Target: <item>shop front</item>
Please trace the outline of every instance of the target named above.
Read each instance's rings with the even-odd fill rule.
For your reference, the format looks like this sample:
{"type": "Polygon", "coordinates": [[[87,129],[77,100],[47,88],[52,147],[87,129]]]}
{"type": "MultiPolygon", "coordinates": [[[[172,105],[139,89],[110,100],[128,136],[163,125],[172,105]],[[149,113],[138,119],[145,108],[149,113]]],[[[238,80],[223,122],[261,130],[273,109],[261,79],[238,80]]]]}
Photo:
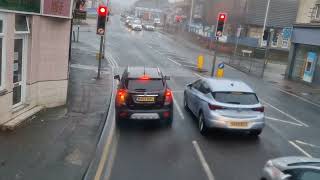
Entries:
{"type": "Polygon", "coordinates": [[[68,63],[71,17],[70,9],[71,1],[42,0],[42,10],[38,11],[40,1],[31,1],[35,4],[30,4],[27,9],[21,9],[22,7],[26,8],[28,6],[22,6],[25,1],[20,1],[14,0],[0,3],[0,128],[17,123],[18,120],[24,120],[44,108],[54,107],[66,104],[68,81],[68,63]],[[56,8],[58,4],[60,8],[56,8]]]}
{"type": "Polygon", "coordinates": [[[289,61],[287,70],[286,74],[287,78],[300,81],[311,85],[320,86],[320,35],[319,37],[320,31],[320,25],[304,24],[303,25],[299,24],[294,26],[293,34],[292,39],[292,45],[290,50],[289,61]]]}

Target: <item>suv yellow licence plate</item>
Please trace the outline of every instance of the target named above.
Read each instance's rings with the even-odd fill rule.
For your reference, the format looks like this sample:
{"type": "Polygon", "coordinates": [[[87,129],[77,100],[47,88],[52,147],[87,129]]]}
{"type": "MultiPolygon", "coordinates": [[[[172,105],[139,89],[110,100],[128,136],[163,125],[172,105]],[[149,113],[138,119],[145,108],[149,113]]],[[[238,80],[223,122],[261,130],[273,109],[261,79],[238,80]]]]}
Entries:
{"type": "Polygon", "coordinates": [[[141,97],[137,97],[136,100],[136,101],[141,102],[154,102],[155,101],[155,97],[151,97],[153,96],[149,97],[151,96],[139,96],[141,97]]]}

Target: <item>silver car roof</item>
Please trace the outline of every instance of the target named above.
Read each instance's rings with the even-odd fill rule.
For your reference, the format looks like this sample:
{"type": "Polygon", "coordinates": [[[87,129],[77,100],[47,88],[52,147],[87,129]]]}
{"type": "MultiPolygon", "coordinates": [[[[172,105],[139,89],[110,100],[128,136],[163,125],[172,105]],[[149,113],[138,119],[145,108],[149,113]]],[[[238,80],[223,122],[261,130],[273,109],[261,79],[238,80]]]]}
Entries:
{"type": "Polygon", "coordinates": [[[254,93],[254,92],[247,84],[242,81],[223,78],[206,78],[202,79],[205,80],[208,84],[213,92],[243,92],[254,93]]]}

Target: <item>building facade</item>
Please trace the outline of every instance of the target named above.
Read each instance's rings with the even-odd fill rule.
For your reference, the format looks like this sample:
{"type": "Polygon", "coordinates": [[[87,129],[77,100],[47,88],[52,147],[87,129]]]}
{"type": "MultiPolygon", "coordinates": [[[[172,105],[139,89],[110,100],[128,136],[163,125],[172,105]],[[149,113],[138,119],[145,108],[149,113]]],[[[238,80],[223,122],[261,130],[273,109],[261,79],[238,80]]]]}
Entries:
{"type": "Polygon", "coordinates": [[[320,58],[319,60],[320,52],[320,0],[300,0],[299,8],[297,17],[296,22],[293,26],[292,45],[290,51],[289,60],[286,75],[287,78],[304,82],[308,84],[316,86],[320,86],[320,58]]]}
{"type": "Polygon", "coordinates": [[[39,111],[43,108],[59,106],[66,103],[68,79],[68,64],[70,31],[71,21],[71,0],[44,0],[40,2],[40,0],[13,0],[0,3],[0,126],[13,125],[39,111]]]}

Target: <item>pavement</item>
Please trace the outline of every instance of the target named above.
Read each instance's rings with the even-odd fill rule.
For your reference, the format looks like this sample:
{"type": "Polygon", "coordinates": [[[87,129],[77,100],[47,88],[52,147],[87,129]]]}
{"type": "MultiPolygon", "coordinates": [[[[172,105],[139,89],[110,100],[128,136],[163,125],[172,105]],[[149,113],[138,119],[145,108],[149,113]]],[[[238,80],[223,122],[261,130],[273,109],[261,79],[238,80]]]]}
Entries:
{"type": "MultiPolygon", "coordinates": [[[[266,127],[259,138],[252,138],[239,134],[213,134],[208,137],[201,136],[198,130],[195,118],[183,109],[183,92],[185,85],[199,78],[209,76],[209,72],[199,72],[195,71],[197,55],[203,54],[206,59],[212,59],[212,53],[186,42],[182,43],[171,35],[158,32],[150,32],[144,31],[136,32],[126,28],[117,15],[111,18],[107,28],[106,47],[107,59],[114,68],[116,73],[121,74],[126,66],[144,66],[159,67],[165,75],[172,76],[169,85],[174,95],[174,118],[172,128],[163,128],[146,124],[132,124],[126,128],[116,129],[114,138],[116,142],[113,148],[115,152],[112,156],[112,162],[105,167],[107,175],[102,179],[120,180],[135,179],[144,180],[151,179],[158,180],[183,179],[248,180],[260,179],[262,167],[268,159],[277,157],[293,155],[315,157],[320,157],[319,120],[320,106],[312,101],[283,90],[269,82],[249,75],[227,66],[225,70],[225,77],[244,81],[254,89],[265,107],[266,119],[266,127]]],[[[211,61],[205,61],[204,66],[208,71],[212,66],[211,61]]],[[[218,63],[223,61],[219,58],[218,63]]]]}
{"type": "Polygon", "coordinates": [[[55,180],[59,179],[68,180],[77,180],[82,179],[96,151],[96,146],[100,137],[101,132],[104,126],[111,92],[111,70],[107,62],[103,60],[102,80],[95,80],[97,68],[96,54],[99,48],[98,38],[89,26],[81,27],[80,41],[72,45],[72,59],[70,63],[70,68],[68,102],[65,106],[45,110],[29,119],[29,121],[14,131],[0,132],[0,180],[13,180],[17,179],[30,180],[55,180]]]}

